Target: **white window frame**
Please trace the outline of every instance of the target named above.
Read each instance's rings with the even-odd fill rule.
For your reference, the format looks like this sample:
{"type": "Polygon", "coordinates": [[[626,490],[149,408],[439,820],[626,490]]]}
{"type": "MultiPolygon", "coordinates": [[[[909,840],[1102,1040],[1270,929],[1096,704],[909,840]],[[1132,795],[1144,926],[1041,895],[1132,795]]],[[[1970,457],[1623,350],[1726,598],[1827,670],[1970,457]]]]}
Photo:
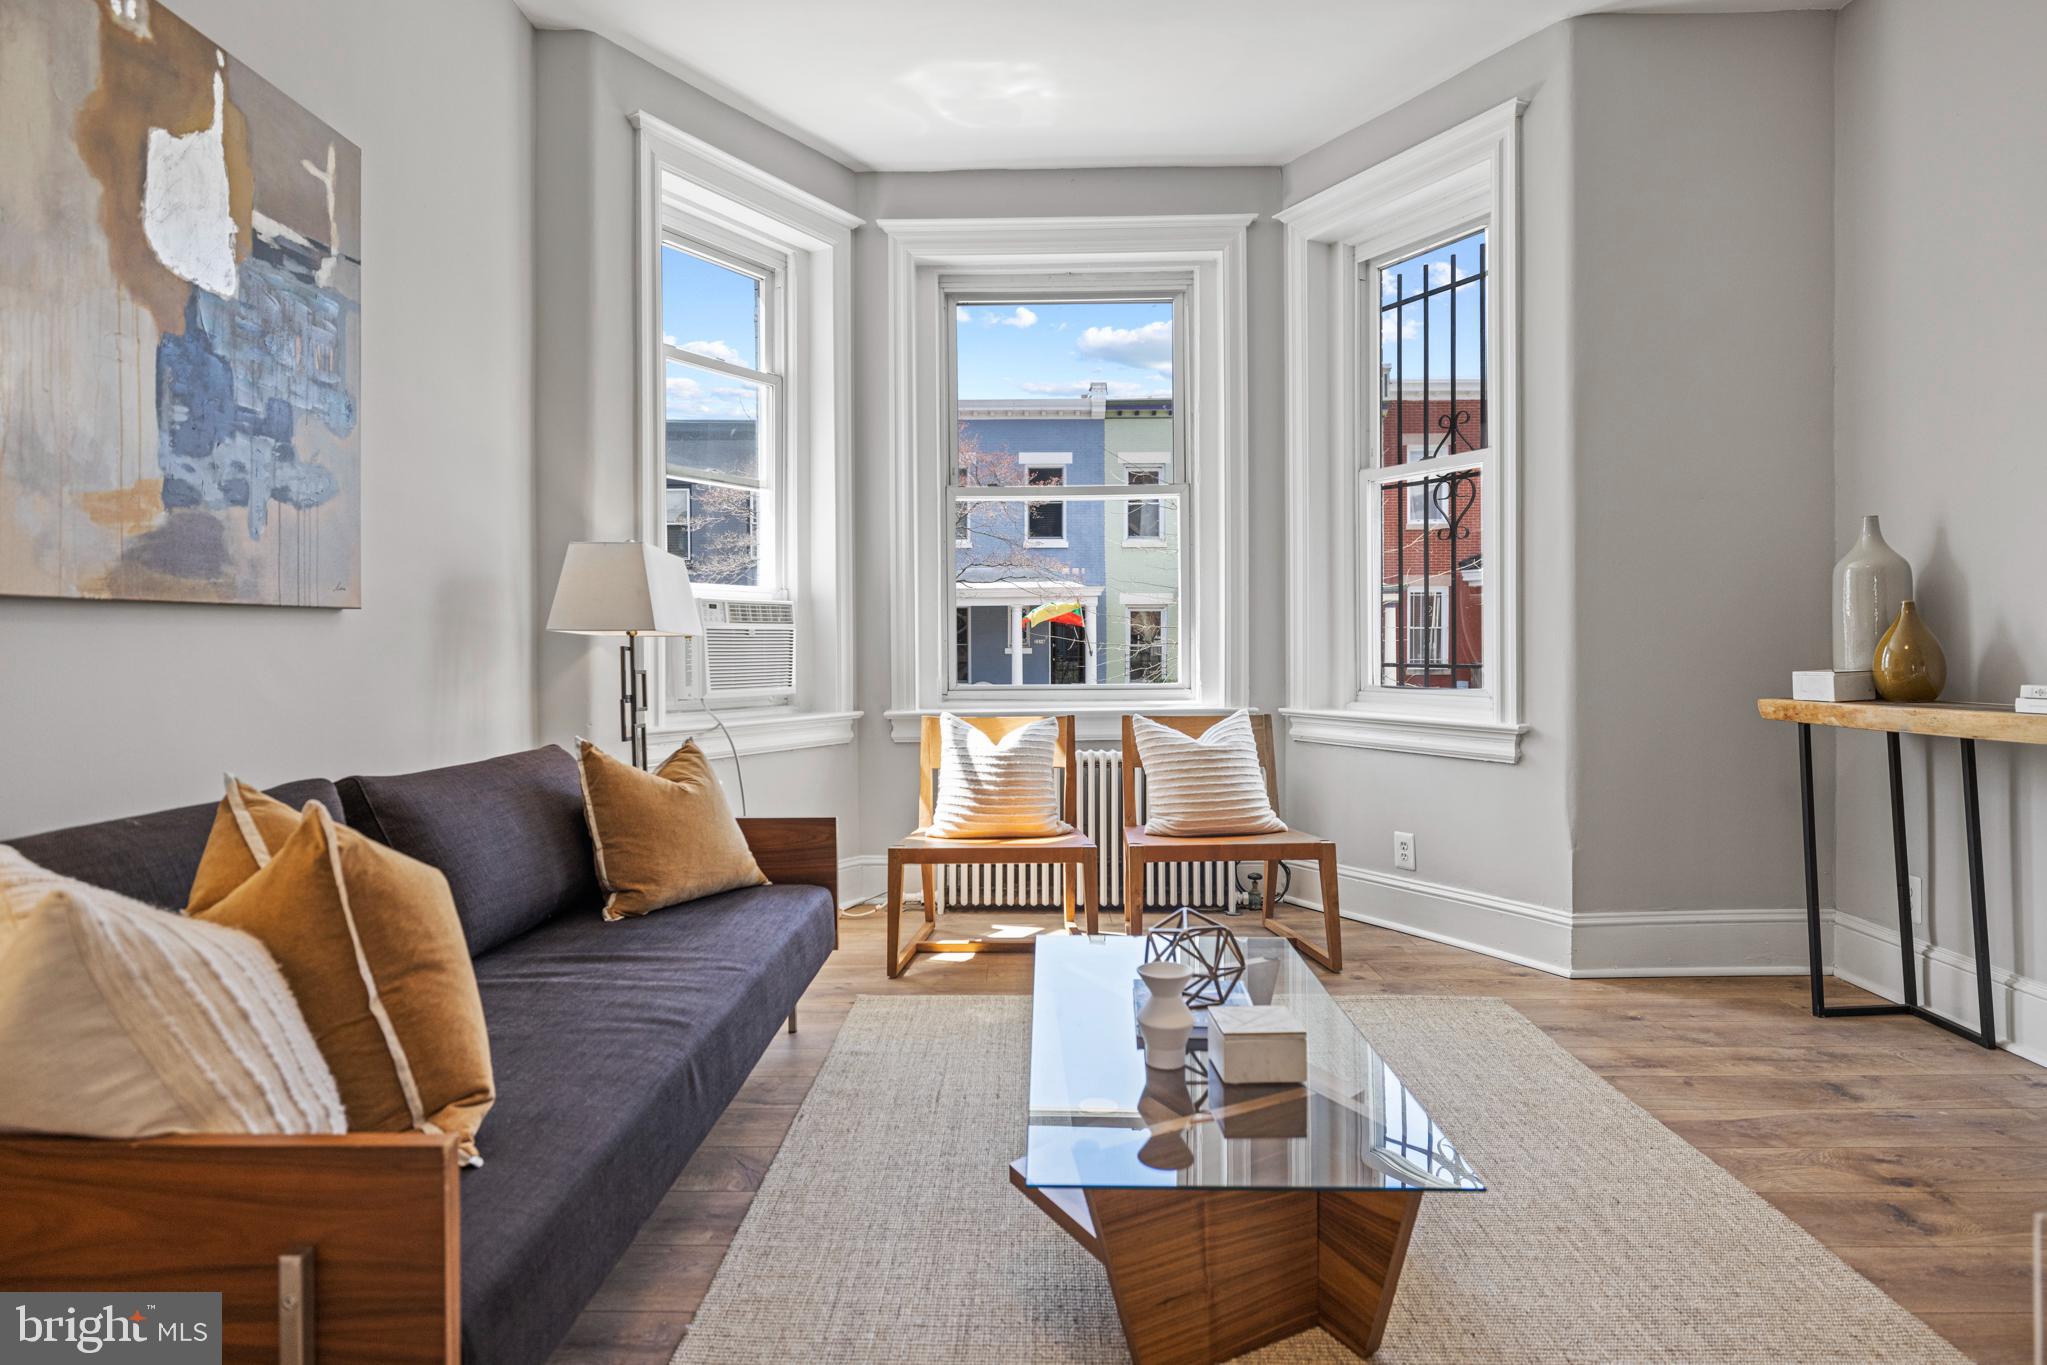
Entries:
{"type": "MultiPolygon", "coordinates": [[[[851,232],[863,220],[643,111],[634,113],[637,403],[634,528],[639,539],[665,545],[665,363],[673,355],[691,365],[753,380],[769,373],[777,382],[764,417],[774,423],[775,468],[762,473],[770,488],[768,515],[762,518],[762,587],[698,584],[700,597],[788,597],[797,606],[799,677],[795,698],[725,715],[736,749],[748,753],[851,743],[856,731],[851,534],[851,232]],[[733,365],[664,344],[659,250],[667,242],[774,280],[762,297],[761,371],[733,365]]],[[[667,678],[669,648],[644,650],[654,697],[648,724],[657,741],[677,742],[714,726],[705,710],[673,701],[667,678]]]]}
{"type": "MultiPolygon", "coordinates": [[[[1072,462],[1072,452],[1022,452],[1017,456],[1023,470],[1025,484],[1030,485],[1032,471],[1038,469],[1050,469],[1059,471],[1059,486],[1063,487],[1066,481],[1065,472],[1072,462]]],[[[1024,543],[1027,548],[1070,548],[1066,530],[1066,505],[1063,501],[1055,504],[1060,508],[1060,535],[1053,537],[1035,537],[1028,534],[1029,519],[1035,509],[1044,499],[1025,503],[1026,534],[1024,543]]]]}
{"type": "MultiPolygon", "coordinates": [[[[1127,547],[1151,548],[1165,546],[1167,542],[1164,532],[1164,503],[1156,499],[1133,497],[1125,500],[1121,530],[1121,543],[1127,547]],[[1156,508],[1160,534],[1153,536],[1132,536],[1129,531],[1129,512],[1136,503],[1152,503],[1156,508]]],[[[1130,452],[1116,455],[1122,467],[1125,484],[1131,486],[1158,486],[1164,482],[1164,472],[1171,462],[1171,452],[1130,452]],[[1153,476],[1149,484],[1133,484],[1131,476],[1139,472],[1148,472],[1153,476]]]]}
{"type": "MultiPolygon", "coordinates": [[[[664,398],[667,363],[760,385],[763,400],[755,422],[760,471],[753,482],[709,471],[684,481],[752,491],[758,556],[755,585],[693,584],[698,595],[740,599],[776,599],[788,595],[785,550],[792,509],[784,492],[789,482],[789,448],[784,379],[787,359],[785,338],[791,329],[786,312],[791,255],[727,230],[680,205],[666,205],[663,214],[661,248],[678,250],[756,280],[759,290],[756,368],[703,355],[660,340],[664,398]]],[[[665,408],[661,457],[664,491],[667,478],[665,408]]],[[[663,545],[668,521],[663,507],[663,545]]]]}
{"type": "MultiPolygon", "coordinates": [[[[1100,218],[884,220],[878,224],[888,236],[892,462],[891,477],[891,718],[898,741],[915,739],[920,716],[944,709],[986,713],[1055,709],[1079,713],[1084,736],[1110,737],[1123,711],[1139,705],[1158,711],[1229,709],[1248,701],[1247,373],[1245,286],[1247,229],[1255,214],[1100,218]],[[1186,482],[1160,485],[1160,495],[1179,499],[1183,545],[1180,588],[1180,684],[957,689],[950,685],[954,663],[952,537],[944,519],[957,455],[951,381],[953,307],[979,297],[1009,300],[1133,297],[1175,297],[1175,419],[1186,482]]],[[[1124,497],[1123,485],[1065,489],[1065,500],[1124,497]]],[[[976,491],[976,495],[1030,498],[1030,488],[976,491]]]]}
{"type": "MultiPolygon", "coordinates": [[[[1511,763],[1519,760],[1523,737],[1519,611],[1518,125],[1522,101],[1505,103],[1285,210],[1288,365],[1287,715],[1291,740],[1511,763]],[[1366,498],[1390,472],[1376,462],[1379,423],[1378,310],[1362,302],[1361,268],[1449,240],[1481,225],[1488,231],[1487,356],[1489,448],[1481,487],[1486,597],[1483,613],[1483,689],[1413,688],[1381,685],[1375,665],[1382,628],[1377,573],[1380,516],[1366,498]]],[[[1461,455],[1429,462],[1429,475],[1451,472],[1469,462],[1461,455]]]]}

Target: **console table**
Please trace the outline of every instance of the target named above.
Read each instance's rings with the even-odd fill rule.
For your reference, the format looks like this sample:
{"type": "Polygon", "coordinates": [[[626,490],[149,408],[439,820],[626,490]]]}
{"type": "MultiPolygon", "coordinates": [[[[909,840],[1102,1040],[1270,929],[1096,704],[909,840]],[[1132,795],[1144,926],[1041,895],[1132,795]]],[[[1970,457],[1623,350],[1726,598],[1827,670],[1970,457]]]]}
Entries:
{"type": "Polygon", "coordinates": [[[1911,1014],[1992,1049],[1997,1047],[1985,893],[1975,745],[1978,740],[2047,745],[2047,715],[2021,714],[2006,706],[1966,703],[1825,702],[1765,698],[1757,703],[1762,718],[1795,723],[1798,729],[1809,963],[1813,1015],[1823,1017],[1911,1014]],[[1810,728],[1816,724],[1845,729],[1881,732],[1886,734],[1904,1004],[1830,1006],[1824,1000],[1810,728]],[[1979,1024],[1975,1030],[1939,1014],[1919,1002],[1909,888],[1909,870],[1903,802],[1900,735],[1907,733],[1959,740],[1962,763],[1965,832],[1969,868],[1979,1024]]]}

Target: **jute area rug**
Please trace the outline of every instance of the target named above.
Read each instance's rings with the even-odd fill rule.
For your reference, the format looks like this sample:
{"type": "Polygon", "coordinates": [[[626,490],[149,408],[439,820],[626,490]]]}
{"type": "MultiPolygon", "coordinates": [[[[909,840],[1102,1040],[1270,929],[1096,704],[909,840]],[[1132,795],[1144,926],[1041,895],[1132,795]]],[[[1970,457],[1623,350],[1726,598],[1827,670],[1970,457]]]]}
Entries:
{"type": "MultiPolygon", "coordinates": [[[[1378,1361],[1394,1365],[1475,1365],[1479,1362],[1960,1362],[1966,1358],[1785,1217],[1569,1055],[1502,1000],[1370,996],[1341,1002],[1488,1182],[1487,1194],[1425,1198],[1378,1361]]],[[[1024,1147],[1030,1000],[992,997],[861,997],[799,1113],[674,1361],[681,1364],[981,1365],[985,1362],[1121,1362],[1129,1359],[1103,1269],[1008,1184],[1006,1168],[1024,1147]]],[[[1262,1363],[1355,1361],[1352,1352],[1314,1330],[1244,1358],[1262,1363]]]]}

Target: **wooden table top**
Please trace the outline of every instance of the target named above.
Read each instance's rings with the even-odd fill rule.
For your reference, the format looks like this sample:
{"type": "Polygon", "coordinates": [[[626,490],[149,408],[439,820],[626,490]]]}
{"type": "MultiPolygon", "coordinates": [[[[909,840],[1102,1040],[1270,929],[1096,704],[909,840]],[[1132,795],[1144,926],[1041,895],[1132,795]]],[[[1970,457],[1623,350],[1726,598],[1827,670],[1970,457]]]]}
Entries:
{"type": "Polygon", "coordinates": [[[1988,703],[1898,703],[1879,701],[1833,702],[1769,698],[1758,700],[1758,712],[1764,719],[1873,731],[1907,733],[2011,743],[2047,744],[2047,714],[2017,713],[2011,706],[1988,703]]]}

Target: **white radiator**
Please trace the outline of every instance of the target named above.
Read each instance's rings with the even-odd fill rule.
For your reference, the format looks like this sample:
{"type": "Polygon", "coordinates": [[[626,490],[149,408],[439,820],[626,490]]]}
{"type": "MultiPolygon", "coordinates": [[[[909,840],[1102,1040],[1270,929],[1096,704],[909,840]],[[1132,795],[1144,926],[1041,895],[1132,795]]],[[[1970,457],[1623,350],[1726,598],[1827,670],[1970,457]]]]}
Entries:
{"type": "MultiPolygon", "coordinates": [[[[1077,826],[1095,840],[1099,851],[1101,904],[1105,907],[1121,907],[1124,901],[1124,859],[1121,752],[1117,750],[1082,749],[1077,752],[1077,826]]],[[[1061,907],[1065,869],[1035,864],[941,867],[939,881],[942,904],[948,909],[1061,907]]],[[[1147,868],[1145,902],[1148,909],[1226,909],[1232,894],[1232,866],[1229,862],[1158,864],[1147,868]]],[[[1138,779],[1140,810],[1143,797],[1143,772],[1138,779]]]]}

